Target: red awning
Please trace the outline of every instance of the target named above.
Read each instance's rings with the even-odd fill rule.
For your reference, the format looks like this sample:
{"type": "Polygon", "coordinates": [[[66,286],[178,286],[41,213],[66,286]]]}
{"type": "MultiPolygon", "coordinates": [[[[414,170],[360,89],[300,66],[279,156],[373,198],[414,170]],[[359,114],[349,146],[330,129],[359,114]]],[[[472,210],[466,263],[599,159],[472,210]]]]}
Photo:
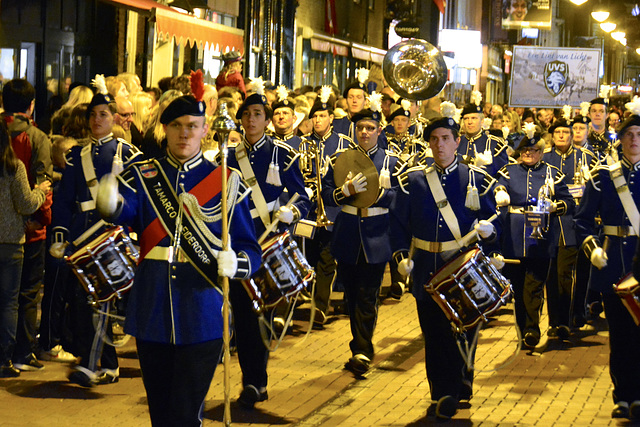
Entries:
{"type": "Polygon", "coordinates": [[[191,45],[197,44],[200,46],[207,44],[211,47],[216,47],[216,51],[224,52],[230,50],[244,51],[244,31],[242,30],[200,19],[195,17],[165,9],[157,8],[155,13],[157,30],[159,34],[164,37],[175,37],[177,44],[188,43],[191,45]]]}

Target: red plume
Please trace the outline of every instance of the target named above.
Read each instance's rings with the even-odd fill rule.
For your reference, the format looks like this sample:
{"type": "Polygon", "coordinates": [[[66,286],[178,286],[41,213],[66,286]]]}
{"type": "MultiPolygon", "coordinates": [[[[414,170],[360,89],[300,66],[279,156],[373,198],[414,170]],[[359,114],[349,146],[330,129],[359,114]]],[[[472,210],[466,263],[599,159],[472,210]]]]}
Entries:
{"type": "Polygon", "coordinates": [[[197,101],[202,101],[204,93],[204,89],[203,74],[200,69],[196,71],[191,71],[190,76],[190,82],[191,90],[193,95],[197,101]]]}

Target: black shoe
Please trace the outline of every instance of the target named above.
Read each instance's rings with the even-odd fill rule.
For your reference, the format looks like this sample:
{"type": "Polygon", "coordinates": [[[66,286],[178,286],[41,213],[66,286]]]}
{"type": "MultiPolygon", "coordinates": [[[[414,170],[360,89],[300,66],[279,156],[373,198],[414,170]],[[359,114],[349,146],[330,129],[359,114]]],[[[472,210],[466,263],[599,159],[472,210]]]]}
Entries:
{"type": "Polygon", "coordinates": [[[323,328],[323,326],[326,322],[327,318],[325,312],[320,309],[316,307],[314,316],[313,325],[316,328],[323,328]]]}
{"type": "Polygon", "coordinates": [[[370,359],[362,354],[356,354],[355,356],[351,357],[347,363],[345,363],[345,368],[353,373],[357,376],[361,376],[365,374],[369,370],[370,366],[370,359]]]}
{"type": "Polygon", "coordinates": [[[395,282],[391,284],[389,291],[389,296],[397,300],[400,300],[404,292],[405,288],[403,283],[399,282],[395,282]]]}
{"type": "Polygon", "coordinates": [[[567,341],[570,335],[570,330],[568,326],[562,325],[557,328],[557,336],[560,340],[565,341],[567,341]]]}
{"type": "Polygon", "coordinates": [[[454,397],[450,396],[444,396],[438,400],[436,408],[436,417],[442,419],[449,419],[455,415],[457,411],[458,402],[454,397]]]}
{"type": "Polygon", "coordinates": [[[524,344],[529,348],[535,348],[538,344],[540,340],[539,336],[533,332],[526,332],[524,338],[524,344]]]}
{"type": "Polygon", "coordinates": [[[260,392],[255,386],[251,385],[247,385],[243,390],[240,395],[238,399],[238,403],[245,409],[254,409],[255,403],[264,401],[268,399],[267,391],[260,392]]]}
{"type": "Polygon", "coordinates": [[[102,385],[116,383],[119,381],[119,369],[111,370],[107,370],[105,369],[97,374],[97,376],[94,381],[95,384],[102,385]]]}
{"type": "Polygon", "coordinates": [[[276,336],[279,337],[281,336],[284,330],[285,325],[285,321],[284,318],[280,317],[274,317],[272,321],[273,330],[276,336]]]}
{"type": "Polygon", "coordinates": [[[43,365],[38,361],[33,353],[31,353],[24,359],[19,360],[14,363],[15,368],[19,369],[21,371],[35,371],[44,369],[44,365],[43,365]]]}
{"type": "Polygon", "coordinates": [[[472,388],[473,387],[468,384],[464,383],[466,384],[463,384],[459,395],[459,400],[462,401],[469,401],[471,400],[473,396],[472,388]]]}
{"type": "Polygon", "coordinates": [[[0,378],[8,378],[19,377],[20,375],[20,370],[14,367],[12,361],[7,361],[1,366],[0,367],[0,378]]]}
{"type": "Polygon", "coordinates": [[[603,307],[602,302],[598,301],[594,301],[588,305],[588,311],[591,316],[597,318],[603,311],[603,307]]]}
{"type": "Polygon", "coordinates": [[[550,338],[557,338],[558,336],[558,328],[553,326],[549,328],[549,329],[547,332],[547,336],[550,338]]]}
{"type": "Polygon", "coordinates": [[[630,412],[628,403],[626,402],[620,401],[622,402],[617,402],[612,411],[611,417],[614,418],[624,418],[629,419],[630,417],[630,412]]]}
{"type": "Polygon", "coordinates": [[[435,417],[436,415],[437,402],[434,402],[430,404],[431,405],[427,408],[426,415],[429,417],[435,417]]]}
{"type": "Polygon", "coordinates": [[[90,377],[86,373],[79,370],[75,370],[69,374],[68,378],[70,382],[74,383],[86,388],[91,388],[95,386],[95,380],[90,377]]]}
{"type": "Polygon", "coordinates": [[[631,403],[629,410],[630,416],[632,419],[639,420],[640,418],[640,400],[636,400],[631,403]]]}

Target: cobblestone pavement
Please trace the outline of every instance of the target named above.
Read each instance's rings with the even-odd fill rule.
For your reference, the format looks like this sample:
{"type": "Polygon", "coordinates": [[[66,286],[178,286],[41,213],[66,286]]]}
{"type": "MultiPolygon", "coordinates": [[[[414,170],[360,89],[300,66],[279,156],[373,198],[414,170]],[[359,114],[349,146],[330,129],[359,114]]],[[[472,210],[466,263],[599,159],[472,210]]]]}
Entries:
{"type": "MultiPolygon", "coordinates": [[[[258,404],[253,411],[244,411],[234,403],[241,389],[240,370],[235,355],[231,361],[231,417],[234,425],[359,426],[419,426],[436,422],[426,417],[426,409],[430,402],[424,364],[424,350],[413,297],[406,294],[400,301],[388,299],[382,301],[375,338],[376,356],[371,370],[365,379],[356,380],[343,366],[349,356],[348,343],[350,336],[348,317],[343,315],[330,316],[324,330],[314,330],[305,338],[308,326],[309,308],[304,306],[297,310],[291,332],[271,356],[269,364],[269,400],[258,404]]],[[[568,344],[544,339],[536,352],[518,351],[512,306],[508,305],[500,310],[480,333],[476,359],[476,373],[473,399],[461,409],[449,423],[456,426],[483,425],[491,426],[532,425],[624,425],[611,419],[611,382],[608,371],[608,346],[605,320],[601,319],[572,335],[568,344]]],[[[46,369],[36,372],[25,372],[17,379],[0,379],[0,426],[146,426],[150,425],[134,344],[132,340],[120,349],[121,377],[118,383],[86,390],[71,384],[65,379],[70,367],[56,362],[44,362],[46,369]]],[[[222,425],[224,396],[223,387],[223,369],[221,364],[216,372],[205,406],[205,425],[222,425]]]]}

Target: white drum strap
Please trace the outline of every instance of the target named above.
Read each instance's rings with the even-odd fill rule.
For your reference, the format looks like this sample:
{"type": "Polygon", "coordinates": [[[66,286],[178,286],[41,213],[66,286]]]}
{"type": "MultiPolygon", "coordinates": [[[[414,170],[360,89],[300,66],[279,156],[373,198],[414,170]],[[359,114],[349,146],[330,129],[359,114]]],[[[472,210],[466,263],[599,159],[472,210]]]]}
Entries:
{"type": "Polygon", "coordinates": [[[92,210],[96,208],[95,201],[97,196],[98,184],[92,159],[92,152],[93,144],[89,144],[81,150],[81,161],[85,180],[91,196],[91,200],[81,204],[82,211],[92,210]]]}
{"type": "Polygon", "coordinates": [[[236,157],[244,179],[250,186],[252,191],[251,194],[251,198],[260,217],[265,227],[269,227],[271,222],[270,213],[266,201],[255,176],[249,161],[244,143],[240,143],[236,149],[236,157]]]}
{"type": "Polygon", "coordinates": [[[612,180],[624,209],[625,212],[628,217],[631,224],[631,228],[633,229],[633,235],[638,236],[638,229],[640,225],[640,213],[633,199],[623,174],[620,162],[617,162],[610,167],[610,172],[612,180]]]}
{"type": "Polygon", "coordinates": [[[452,234],[456,241],[460,242],[462,236],[460,230],[458,221],[447,199],[435,169],[434,167],[429,170],[425,171],[426,178],[431,191],[439,210],[452,234]]]}

